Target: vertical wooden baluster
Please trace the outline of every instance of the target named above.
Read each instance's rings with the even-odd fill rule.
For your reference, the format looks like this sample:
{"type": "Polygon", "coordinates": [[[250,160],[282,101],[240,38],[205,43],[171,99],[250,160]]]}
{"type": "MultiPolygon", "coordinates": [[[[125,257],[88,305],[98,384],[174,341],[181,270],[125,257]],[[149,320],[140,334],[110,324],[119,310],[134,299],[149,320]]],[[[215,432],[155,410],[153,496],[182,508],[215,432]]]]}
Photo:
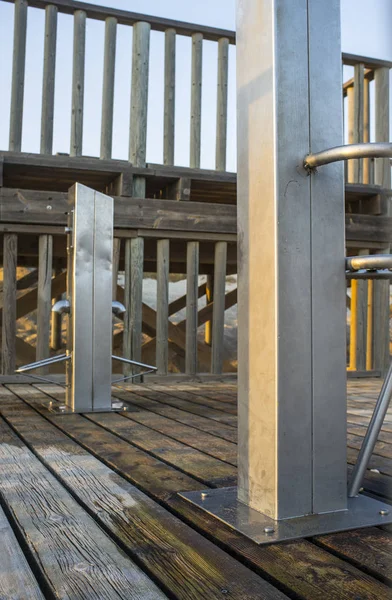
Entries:
{"type": "Polygon", "coordinates": [[[227,256],[227,242],[216,242],[215,249],[214,272],[214,293],[213,316],[212,354],[211,355],[211,372],[215,374],[222,374],[223,364],[224,332],[225,298],[226,270],[227,256]]]}
{"type": "Polygon", "coordinates": [[[53,148],[54,101],[55,89],[56,46],[57,32],[57,20],[58,10],[56,6],[52,5],[48,5],[45,9],[45,33],[44,56],[43,78],[42,99],[41,128],[41,133],[40,154],[52,154],[53,148]]]}
{"type": "Polygon", "coordinates": [[[192,63],[191,86],[191,117],[190,140],[190,167],[195,168],[200,168],[201,138],[201,108],[202,86],[202,61],[203,35],[195,32],[192,36],[192,63]]]}
{"type": "Polygon", "coordinates": [[[104,159],[108,159],[112,157],[113,115],[114,103],[115,58],[116,53],[117,19],[113,17],[108,17],[105,21],[104,69],[103,80],[102,105],[101,134],[100,158],[104,159]]]}
{"type": "Polygon", "coordinates": [[[198,318],[198,281],[199,259],[199,242],[192,241],[187,243],[187,287],[186,310],[186,373],[190,375],[196,375],[198,368],[198,351],[197,340],[198,318]]]}
{"type": "MultiPolygon", "coordinates": [[[[51,286],[52,272],[53,250],[53,237],[50,235],[39,235],[38,275],[37,334],[36,355],[36,361],[50,357],[50,341],[51,303],[51,286]]],[[[43,374],[48,372],[48,367],[39,369],[39,373],[43,374]]]]}
{"type": "Polygon", "coordinates": [[[168,239],[164,239],[157,242],[157,301],[156,334],[156,365],[158,370],[158,374],[166,375],[168,371],[168,325],[169,313],[168,309],[169,291],[169,282],[170,248],[168,239]]]}
{"type": "MultiPolygon", "coordinates": [[[[363,108],[363,137],[362,141],[366,143],[370,142],[370,83],[367,77],[364,80],[363,108]]],[[[363,159],[363,175],[362,182],[365,184],[371,184],[371,176],[370,159],[366,158],[368,159],[363,159]]]]}
{"type": "MultiPolygon", "coordinates": [[[[364,64],[361,63],[354,66],[354,122],[353,143],[359,143],[363,142],[364,132],[364,64]]],[[[363,173],[363,159],[358,159],[353,161],[354,163],[354,183],[362,183],[363,173]]]]}
{"type": "Polygon", "coordinates": [[[354,372],[357,368],[356,356],[357,346],[357,322],[358,324],[357,315],[357,285],[358,281],[353,279],[351,282],[351,311],[350,320],[350,338],[349,361],[349,370],[354,372]]]}
{"type": "MultiPolygon", "coordinates": [[[[373,319],[373,329],[374,333],[373,348],[374,365],[384,373],[388,367],[390,358],[389,339],[389,315],[390,293],[390,283],[387,281],[376,281],[374,283],[373,308],[374,306],[373,319]]],[[[384,66],[375,70],[375,138],[376,142],[387,142],[390,138],[390,127],[389,122],[390,100],[389,69],[384,66]]],[[[382,186],[385,189],[391,189],[391,172],[389,159],[384,159],[380,158],[375,160],[375,183],[382,186]]],[[[389,202],[385,204],[382,208],[384,216],[390,216],[390,211],[389,202]]],[[[381,250],[384,252],[390,252],[390,246],[381,250]]]]}
{"type": "MultiPolygon", "coordinates": [[[[125,358],[140,361],[141,357],[142,325],[142,298],[144,242],[143,238],[126,239],[125,246],[125,281],[124,302],[126,310],[124,317],[123,353],[125,358]]],[[[124,370],[124,374],[136,373],[140,371],[125,365],[124,370]]]]}
{"type": "MultiPolygon", "coordinates": [[[[129,160],[135,167],[145,167],[146,163],[147,116],[148,94],[149,54],[150,33],[151,27],[149,23],[145,22],[137,22],[133,26],[132,80],[131,98],[130,135],[129,160]]],[[[133,186],[133,197],[145,198],[145,177],[135,176],[133,186]]]]}
{"type": "Polygon", "coordinates": [[[357,328],[356,341],[357,345],[356,350],[356,369],[359,371],[364,371],[366,367],[367,330],[367,318],[368,296],[367,298],[368,289],[366,280],[358,280],[357,285],[357,309],[356,313],[357,321],[357,328]]]}
{"type": "Polygon", "coordinates": [[[226,171],[226,165],[227,130],[227,112],[228,78],[229,39],[225,38],[221,38],[218,43],[218,72],[217,95],[217,112],[216,135],[216,169],[220,171],[226,171]]]}
{"type": "MultiPolygon", "coordinates": [[[[348,129],[348,143],[350,144],[354,143],[355,118],[354,99],[354,86],[350,86],[347,90],[347,107],[348,129]]],[[[347,180],[350,184],[354,182],[354,161],[352,160],[347,161],[347,180]]]]}
{"type": "MultiPolygon", "coordinates": [[[[213,301],[214,293],[214,279],[213,275],[207,275],[206,284],[206,306],[213,301]]],[[[204,339],[205,343],[211,346],[212,342],[212,320],[210,320],[205,323],[205,330],[204,339]]]]}
{"type": "Polygon", "coordinates": [[[83,130],[84,87],[85,57],[86,17],[86,13],[81,10],[77,10],[74,14],[74,29],[73,52],[73,68],[72,93],[71,139],[70,156],[82,156],[83,130]]]}
{"type": "Polygon", "coordinates": [[[366,346],[366,370],[369,371],[373,369],[373,354],[372,350],[373,332],[373,316],[372,318],[373,310],[373,280],[367,280],[368,287],[367,300],[367,323],[366,346]]]}
{"type": "Polygon", "coordinates": [[[19,152],[21,151],[23,112],[24,84],[25,72],[26,37],[27,27],[27,9],[28,7],[27,0],[15,0],[14,19],[13,59],[12,72],[11,102],[10,117],[9,150],[19,152]]]}
{"type": "Polygon", "coordinates": [[[164,139],[163,160],[165,165],[174,165],[175,122],[175,71],[176,49],[176,31],[171,28],[165,31],[165,72],[164,95],[164,139]]]}
{"type": "Polygon", "coordinates": [[[16,309],[17,255],[17,234],[4,234],[3,245],[3,306],[4,308],[2,316],[2,345],[1,352],[2,356],[1,367],[1,371],[3,375],[7,375],[11,374],[15,371],[16,359],[16,309]]]}

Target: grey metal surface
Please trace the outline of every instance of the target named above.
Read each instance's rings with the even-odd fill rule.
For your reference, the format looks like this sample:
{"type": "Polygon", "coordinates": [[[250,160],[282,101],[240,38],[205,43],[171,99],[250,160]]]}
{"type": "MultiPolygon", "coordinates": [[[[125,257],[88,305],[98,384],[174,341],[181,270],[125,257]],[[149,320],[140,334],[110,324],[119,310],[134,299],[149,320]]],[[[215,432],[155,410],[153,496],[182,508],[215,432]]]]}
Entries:
{"type": "MultiPolygon", "coordinates": [[[[344,509],[347,501],[346,425],[346,285],[344,267],[345,243],[344,196],[344,171],[342,162],[324,167],[319,173],[310,175],[310,204],[311,234],[310,241],[311,263],[311,302],[312,338],[311,342],[312,396],[311,416],[312,422],[312,513],[344,509]]],[[[308,0],[309,123],[310,147],[313,152],[343,143],[343,121],[341,91],[340,0],[308,0]],[[320,70],[321,63],[327,66],[320,70]]]]}
{"type": "Polygon", "coordinates": [[[128,406],[123,402],[117,400],[110,403],[110,405],[102,409],[96,408],[93,410],[84,411],[79,409],[74,409],[69,407],[65,404],[57,401],[50,401],[42,403],[42,405],[51,412],[55,413],[59,415],[80,414],[87,414],[93,412],[125,412],[128,410],[128,406]]]}
{"type": "Polygon", "coordinates": [[[71,356],[66,354],[58,355],[40,360],[35,362],[24,365],[15,370],[16,373],[21,373],[28,372],[35,369],[53,364],[70,360],[71,356]]]}
{"type": "Polygon", "coordinates": [[[378,254],[376,255],[365,255],[349,257],[346,258],[346,269],[353,271],[357,271],[363,269],[375,270],[380,269],[392,269],[392,254],[378,254]]]}
{"type": "Polygon", "coordinates": [[[341,65],[340,46],[340,9],[338,1],[302,0],[291,2],[284,0],[239,0],[237,24],[238,194],[238,287],[239,353],[239,499],[273,518],[295,517],[313,512],[344,509],[347,501],[346,456],[345,293],[343,165],[337,164],[309,177],[303,166],[303,158],[307,153],[342,143],[341,65]],[[328,69],[320,69],[320,63],[328,64],[328,69]]]}
{"type": "Polygon", "coordinates": [[[311,245],[310,179],[301,168],[303,157],[309,150],[308,63],[308,24],[307,1],[288,2],[284,0],[264,2],[257,0],[238,0],[237,5],[237,69],[238,161],[238,326],[241,333],[238,340],[239,468],[238,492],[241,500],[272,516],[285,517],[308,513],[312,506],[312,449],[311,324],[311,245]]]}
{"type": "Polygon", "coordinates": [[[113,301],[112,302],[112,313],[117,316],[122,314],[126,312],[126,308],[125,307],[121,302],[115,300],[113,301]]]}
{"type": "Polygon", "coordinates": [[[93,191],[94,207],[94,238],[92,308],[93,320],[92,346],[91,350],[93,358],[92,374],[93,382],[93,410],[110,408],[111,404],[110,396],[111,392],[111,376],[112,370],[111,366],[113,329],[112,312],[112,271],[113,249],[113,199],[103,194],[93,191]]]}
{"type": "Polygon", "coordinates": [[[223,522],[227,525],[259,544],[268,544],[312,536],[365,527],[392,523],[392,507],[386,504],[362,495],[348,500],[348,509],[322,514],[316,514],[276,521],[240,502],[237,498],[237,488],[232,488],[210,489],[202,491],[179,493],[180,497],[190,502],[223,522]]]}
{"type": "Polygon", "coordinates": [[[353,470],[349,484],[348,493],[349,497],[354,497],[359,493],[365,474],[387,412],[392,396],[392,362],[391,362],[380,392],[376,405],[359,453],[356,463],[353,470]]]}
{"type": "MultiPolygon", "coordinates": [[[[375,143],[364,143],[343,145],[329,148],[315,153],[308,154],[304,160],[304,167],[310,170],[318,167],[324,165],[339,161],[362,158],[392,158],[392,143],[381,142],[375,143]]],[[[328,123],[332,124],[334,120],[330,119],[328,123]]]]}
{"type": "Polygon", "coordinates": [[[70,304],[69,300],[65,299],[63,299],[58,301],[54,304],[51,311],[59,314],[69,314],[70,312],[70,304]]]}

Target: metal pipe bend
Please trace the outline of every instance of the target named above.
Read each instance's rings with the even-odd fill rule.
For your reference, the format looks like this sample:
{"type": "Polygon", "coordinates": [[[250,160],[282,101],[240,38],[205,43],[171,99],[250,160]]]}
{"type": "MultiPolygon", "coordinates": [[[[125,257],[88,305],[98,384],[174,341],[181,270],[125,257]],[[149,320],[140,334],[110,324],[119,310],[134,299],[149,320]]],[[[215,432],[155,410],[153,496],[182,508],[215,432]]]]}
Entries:
{"type": "Polygon", "coordinates": [[[392,158],[392,143],[385,143],[380,142],[376,143],[364,143],[344,145],[331,148],[325,150],[317,153],[311,153],[304,158],[304,168],[310,171],[320,166],[335,162],[346,160],[362,158],[392,158]]]}

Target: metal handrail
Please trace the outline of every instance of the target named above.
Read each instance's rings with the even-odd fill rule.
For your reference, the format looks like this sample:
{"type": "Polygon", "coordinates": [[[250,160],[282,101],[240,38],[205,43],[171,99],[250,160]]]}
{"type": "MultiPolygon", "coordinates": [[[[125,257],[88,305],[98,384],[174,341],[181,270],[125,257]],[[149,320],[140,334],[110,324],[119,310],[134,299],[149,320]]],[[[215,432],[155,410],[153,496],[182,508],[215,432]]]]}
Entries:
{"type": "Polygon", "coordinates": [[[346,160],[364,158],[392,158],[392,143],[383,143],[366,143],[352,144],[334,147],[317,153],[312,153],[306,156],[304,160],[304,168],[310,171],[320,166],[335,162],[346,160]]]}
{"type": "Polygon", "coordinates": [[[346,259],[346,269],[352,272],[358,271],[364,269],[369,270],[392,269],[392,255],[388,254],[380,254],[376,255],[364,255],[348,257],[346,259]]]}

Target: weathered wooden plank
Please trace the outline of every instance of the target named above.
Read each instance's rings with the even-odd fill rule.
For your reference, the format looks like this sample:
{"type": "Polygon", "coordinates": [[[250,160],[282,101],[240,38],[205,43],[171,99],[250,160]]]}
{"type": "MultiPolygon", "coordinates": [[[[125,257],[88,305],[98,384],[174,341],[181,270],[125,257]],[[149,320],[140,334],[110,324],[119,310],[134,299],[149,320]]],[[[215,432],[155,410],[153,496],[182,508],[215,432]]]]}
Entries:
{"type": "Polygon", "coordinates": [[[226,167],[227,133],[227,106],[228,84],[228,71],[229,49],[229,38],[221,38],[218,43],[218,72],[217,95],[217,113],[216,136],[216,148],[215,165],[217,170],[221,171],[225,171],[226,167]]]}
{"type": "Polygon", "coordinates": [[[102,104],[101,133],[100,157],[103,159],[111,158],[112,154],[113,122],[114,98],[114,88],[115,66],[116,48],[117,20],[113,17],[108,17],[105,21],[105,35],[103,77],[102,104]]]}
{"type": "Polygon", "coordinates": [[[348,560],[359,568],[365,570],[374,576],[392,584],[392,536],[377,528],[374,527],[363,530],[350,531],[316,538],[317,544],[326,549],[331,550],[343,559],[348,560]]]}
{"type": "Polygon", "coordinates": [[[113,252],[112,275],[112,294],[113,300],[116,300],[117,296],[118,275],[119,269],[120,258],[121,246],[121,239],[114,236],[113,241],[113,252]]]}
{"type": "Polygon", "coordinates": [[[16,359],[16,305],[16,289],[17,249],[17,234],[5,234],[3,241],[3,306],[5,310],[3,315],[3,309],[1,309],[0,316],[2,320],[1,373],[4,375],[13,373],[15,369],[16,359]]]}
{"type": "Polygon", "coordinates": [[[88,419],[100,425],[135,446],[157,458],[202,482],[207,486],[222,487],[236,485],[236,470],[234,466],[215,458],[188,445],[177,441],[132,420],[131,412],[126,419],[121,415],[97,413],[86,416],[88,419]]]}
{"type": "Polygon", "coordinates": [[[10,525],[0,505],[0,532],[2,543],[2,559],[0,562],[0,597],[6,599],[10,598],[15,599],[22,598],[22,594],[27,598],[34,600],[43,600],[44,597],[33,574],[24,554],[21,549],[10,525]]]}
{"type": "Polygon", "coordinates": [[[69,597],[90,598],[94,595],[103,598],[164,598],[165,596],[147,576],[128,558],[121,552],[115,544],[102,530],[1,419],[0,428],[3,443],[0,446],[1,492],[20,535],[28,546],[36,569],[40,571],[47,590],[56,597],[69,597]]]}
{"type": "Polygon", "coordinates": [[[237,441],[237,432],[234,427],[210,419],[206,417],[191,413],[184,409],[179,409],[173,406],[159,402],[160,394],[149,390],[142,392],[134,393],[129,389],[116,387],[113,391],[114,397],[131,402],[144,410],[148,410],[152,412],[186,425],[193,427],[198,430],[204,431],[233,443],[237,441]]]}
{"type": "MultiPolygon", "coordinates": [[[[390,142],[390,83],[389,81],[390,73],[388,68],[384,67],[375,70],[375,142],[390,142]]],[[[375,183],[386,189],[391,189],[391,170],[389,158],[384,159],[380,158],[375,160],[375,183]]]]}
{"type": "Polygon", "coordinates": [[[56,6],[50,4],[45,7],[45,32],[44,55],[43,77],[42,98],[41,129],[41,133],[40,150],[41,154],[52,154],[53,146],[54,101],[55,87],[56,51],[57,29],[57,20],[58,10],[56,6]]]}
{"type": "Polygon", "coordinates": [[[73,60],[72,95],[71,135],[70,152],[70,156],[78,156],[82,154],[83,134],[84,86],[85,64],[86,15],[83,10],[76,10],[74,14],[73,60]]]}
{"type": "MultiPolygon", "coordinates": [[[[144,246],[142,238],[136,238],[125,241],[125,279],[124,302],[126,310],[124,320],[123,355],[130,360],[141,361],[142,325],[142,295],[143,273],[143,264],[144,246]]],[[[125,365],[124,372],[126,375],[139,372],[139,369],[132,369],[129,365],[125,365]]]]}
{"type": "Polygon", "coordinates": [[[157,309],[156,332],[156,364],[159,374],[165,375],[168,371],[168,330],[169,308],[168,302],[169,296],[169,276],[170,254],[170,244],[169,240],[158,240],[157,245],[157,309]]]}
{"type": "Polygon", "coordinates": [[[223,366],[224,332],[225,300],[226,271],[227,253],[227,242],[217,242],[215,246],[214,275],[214,293],[213,316],[212,351],[211,356],[211,372],[215,374],[222,374],[223,366]]]}
{"type": "Polygon", "coordinates": [[[24,84],[25,72],[26,37],[27,25],[27,11],[28,5],[27,0],[15,0],[14,25],[13,57],[12,70],[10,126],[9,139],[9,147],[10,151],[21,152],[22,135],[23,115],[24,84]]]}
{"type": "MultiPolygon", "coordinates": [[[[364,78],[365,68],[363,63],[360,63],[354,66],[354,120],[353,143],[360,143],[364,141],[364,94],[365,76],[364,78]]],[[[356,183],[362,183],[363,179],[363,159],[358,159],[353,161],[353,181],[356,183]]]]}
{"type": "Polygon", "coordinates": [[[186,317],[186,374],[196,374],[198,370],[198,351],[197,338],[198,316],[198,280],[199,258],[199,242],[187,242],[187,294],[186,317]]]}
{"type": "Polygon", "coordinates": [[[189,386],[185,385],[166,385],[151,383],[149,383],[142,388],[160,392],[161,392],[163,403],[166,396],[174,397],[192,402],[230,414],[235,415],[237,414],[236,398],[233,402],[222,401],[216,394],[212,394],[209,396],[203,391],[199,390],[199,393],[189,386]]]}
{"type": "Polygon", "coordinates": [[[191,83],[191,112],[190,135],[190,168],[200,168],[201,137],[201,103],[202,81],[202,59],[203,37],[202,33],[194,33],[192,36],[192,60],[191,83]]]}
{"type": "MultiPolygon", "coordinates": [[[[212,275],[207,275],[206,286],[206,306],[213,302],[214,283],[214,279],[212,275]]],[[[205,330],[204,339],[205,343],[211,346],[212,344],[212,321],[208,320],[205,324],[205,330]]]]}
{"type": "Polygon", "coordinates": [[[174,165],[174,159],[175,123],[175,84],[176,62],[176,29],[170,28],[165,31],[165,56],[164,95],[164,134],[163,157],[163,163],[166,165],[174,165]]]}
{"type": "MultiPolygon", "coordinates": [[[[146,163],[147,112],[148,100],[149,47],[151,25],[147,22],[138,22],[133,25],[132,75],[131,96],[130,133],[129,150],[129,161],[138,167],[144,167],[146,163]]],[[[134,176],[133,196],[141,198],[145,198],[145,178],[134,176]]]]}
{"type": "Polygon", "coordinates": [[[186,600],[191,597],[208,598],[220,596],[223,589],[227,589],[233,598],[250,599],[260,595],[264,598],[282,598],[271,587],[258,576],[226,554],[160,506],[123,478],[104,465],[68,437],[29,408],[18,406],[19,410],[3,409],[8,418],[24,441],[31,446],[43,462],[51,468],[59,479],[76,495],[86,509],[103,527],[111,532],[157,581],[176,598],[186,600]],[[35,426],[29,428],[28,422],[35,426]]]}
{"type": "MultiPolygon", "coordinates": [[[[37,290],[37,332],[36,355],[36,361],[41,360],[50,356],[50,333],[51,311],[51,300],[52,296],[51,285],[52,280],[53,246],[53,240],[52,236],[46,235],[42,235],[39,239],[38,287],[37,290]]],[[[48,373],[47,369],[43,368],[39,370],[41,374],[48,373]]]]}
{"type": "Polygon", "coordinates": [[[367,338],[367,324],[368,288],[366,280],[361,281],[357,280],[357,297],[356,316],[357,320],[356,343],[356,368],[358,371],[362,371],[366,370],[366,360],[367,338]]]}
{"type": "MultiPolygon", "coordinates": [[[[361,596],[374,600],[389,597],[389,588],[346,562],[314,545],[304,541],[293,542],[286,544],[260,547],[247,540],[230,528],[225,527],[216,519],[194,508],[172,493],[165,496],[163,502],[173,510],[193,524],[197,528],[216,540],[233,554],[240,556],[259,573],[267,575],[273,583],[290,591],[293,596],[309,600],[323,600],[327,597],[336,600],[350,600],[354,597],[361,596]]],[[[90,434],[86,436],[85,428],[90,429],[93,423],[88,423],[84,426],[76,426],[74,417],[54,417],[49,415],[50,420],[56,419],[56,425],[99,456],[104,463],[112,465],[127,479],[132,482],[138,477],[139,463],[134,464],[130,455],[123,456],[123,441],[118,438],[115,444],[108,441],[114,436],[101,428],[96,437],[90,434]],[[69,423],[70,418],[74,419],[71,426],[69,423]]],[[[149,485],[149,493],[156,497],[156,484],[149,485]]],[[[166,480],[160,480],[160,486],[167,486],[166,480]]],[[[143,476],[143,484],[148,486],[146,476],[143,476]]],[[[225,590],[231,594],[231,589],[225,586],[225,590]]],[[[194,482],[194,489],[198,489],[197,482],[194,482]]],[[[84,420],[79,415],[78,420],[84,420]]]]}

